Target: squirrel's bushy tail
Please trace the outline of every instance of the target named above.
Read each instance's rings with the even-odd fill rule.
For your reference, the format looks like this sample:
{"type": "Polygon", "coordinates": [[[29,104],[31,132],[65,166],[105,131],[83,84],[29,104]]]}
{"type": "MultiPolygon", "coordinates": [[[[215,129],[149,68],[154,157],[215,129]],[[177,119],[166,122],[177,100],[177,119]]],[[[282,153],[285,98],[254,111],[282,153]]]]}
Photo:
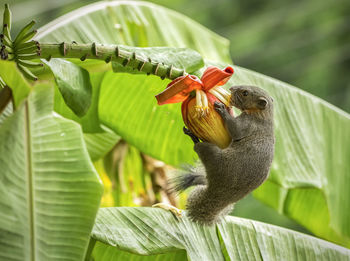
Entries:
{"type": "Polygon", "coordinates": [[[172,192],[179,193],[183,191],[192,186],[202,185],[206,185],[207,181],[205,175],[205,170],[203,166],[199,165],[195,167],[191,166],[183,166],[182,168],[183,170],[179,173],[177,173],[176,177],[170,179],[169,182],[169,191],[172,192]]]}

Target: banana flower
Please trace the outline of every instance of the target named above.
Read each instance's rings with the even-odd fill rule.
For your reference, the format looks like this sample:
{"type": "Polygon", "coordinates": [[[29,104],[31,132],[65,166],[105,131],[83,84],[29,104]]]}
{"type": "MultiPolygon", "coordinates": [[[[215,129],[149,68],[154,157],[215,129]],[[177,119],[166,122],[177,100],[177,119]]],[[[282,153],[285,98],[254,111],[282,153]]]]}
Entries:
{"type": "Polygon", "coordinates": [[[214,102],[219,101],[225,104],[229,112],[232,114],[232,110],[229,107],[229,103],[231,94],[222,87],[229,79],[233,75],[234,71],[232,67],[227,67],[222,70],[213,66],[209,66],[204,72],[200,80],[196,75],[187,75],[181,76],[172,81],[163,92],[159,93],[156,97],[159,105],[182,102],[182,115],[185,125],[201,140],[213,143],[217,145],[221,148],[227,147],[230,143],[231,139],[224,125],[224,123],[220,115],[214,110],[214,102]]]}

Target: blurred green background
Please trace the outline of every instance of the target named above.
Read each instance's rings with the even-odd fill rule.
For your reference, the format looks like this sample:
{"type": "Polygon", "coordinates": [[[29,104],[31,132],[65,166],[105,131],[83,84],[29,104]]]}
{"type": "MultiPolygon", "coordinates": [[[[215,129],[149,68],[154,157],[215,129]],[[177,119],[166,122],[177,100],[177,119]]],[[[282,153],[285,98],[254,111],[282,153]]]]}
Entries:
{"type": "MultiPolygon", "coordinates": [[[[350,0],[321,1],[317,0],[298,1],[264,0],[230,0],[153,0],[152,2],[171,8],[188,16],[231,41],[231,55],[234,63],[299,87],[341,108],[350,113],[350,0]]],[[[1,0],[0,11],[2,13],[4,3],[9,3],[14,16],[13,27],[13,33],[30,20],[35,18],[39,27],[56,18],[81,6],[95,2],[91,0],[6,0],[1,0]]],[[[249,195],[237,204],[233,214],[266,222],[305,232],[303,228],[287,218],[278,214],[271,208],[267,207],[249,195]]]]}

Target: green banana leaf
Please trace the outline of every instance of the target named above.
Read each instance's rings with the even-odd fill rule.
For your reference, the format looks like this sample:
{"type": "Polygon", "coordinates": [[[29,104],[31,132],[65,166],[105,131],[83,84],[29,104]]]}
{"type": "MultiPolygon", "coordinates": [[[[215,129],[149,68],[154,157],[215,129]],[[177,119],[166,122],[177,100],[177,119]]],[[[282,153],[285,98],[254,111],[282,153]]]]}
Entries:
{"type": "Polygon", "coordinates": [[[203,58],[208,59],[225,62],[231,62],[229,51],[229,44],[228,40],[217,35],[198,23],[183,15],[163,7],[151,3],[138,1],[127,2],[123,1],[102,1],[83,7],[65,15],[49,23],[37,31],[36,39],[45,42],[51,42],[60,43],[63,41],[70,42],[75,41],[79,43],[89,43],[94,42],[104,44],[121,44],[129,46],[142,47],[157,47],[162,46],[188,48],[195,50],[201,54],[203,58]]]}
{"type": "MultiPolygon", "coordinates": [[[[102,190],[100,181],[91,163],[83,142],[82,133],[79,125],[69,120],[64,119],[53,112],[53,88],[46,84],[38,84],[12,115],[7,117],[1,124],[0,133],[0,196],[0,260],[83,260],[88,245],[89,237],[100,201],[102,190]]],[[[0,70],[1,78],[5,72],[0,70]]],[[[16,70],[13,74],[21,74],[16,70]]]]}
{"type": "Polygon", "coordinates": [[[121,250],[141,255],[154,255],[163,253],[171,253],[178,250],[186,250],[189,260],[301,260],[350,260],[350,250],[311,236],[279,227],[245,219],[227,216],[221,223],[215,226],[201,226],[189,220],[186,214],[180,218],[174,217],[171,212],[160,209],[120,207],[121,208],[103,208],[99,210],[92,234],[92,238],[98,242],[92,254],[96,261],[103,260],[121,260],[111,258],[120,256],[121,250]]]}

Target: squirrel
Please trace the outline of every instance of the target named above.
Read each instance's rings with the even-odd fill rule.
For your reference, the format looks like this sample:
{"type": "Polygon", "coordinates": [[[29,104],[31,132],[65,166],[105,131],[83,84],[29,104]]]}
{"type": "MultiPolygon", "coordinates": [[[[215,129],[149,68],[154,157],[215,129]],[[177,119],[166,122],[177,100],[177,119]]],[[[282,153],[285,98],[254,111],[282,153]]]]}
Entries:
{"type": "Polygon", "coordinates": [[[173,191],[180,192],[192,186],[196,186],[188,198],[186,207],[189,218],[200,223],[208,225],[217,223],[221,217],[231,211],[235,202],[241,199],[262,184],[268,176],[274,153],[274,146],[273,99],[261,88],[253,86],[234,86],[230,88],[231,93],[230,106],[234,106],[242,111],[239,116],[233,117],[223,103],[215,102],[214,107],[223,120],[232,140],[227,148],[221,149],[214,144],[200,141],[191,131],[184,127],[184,133],[190,136],[194,143],[194,149],[198,155],[203,165],[194,169],[187,173],[174,178],[170,181],[173,191]]]}

